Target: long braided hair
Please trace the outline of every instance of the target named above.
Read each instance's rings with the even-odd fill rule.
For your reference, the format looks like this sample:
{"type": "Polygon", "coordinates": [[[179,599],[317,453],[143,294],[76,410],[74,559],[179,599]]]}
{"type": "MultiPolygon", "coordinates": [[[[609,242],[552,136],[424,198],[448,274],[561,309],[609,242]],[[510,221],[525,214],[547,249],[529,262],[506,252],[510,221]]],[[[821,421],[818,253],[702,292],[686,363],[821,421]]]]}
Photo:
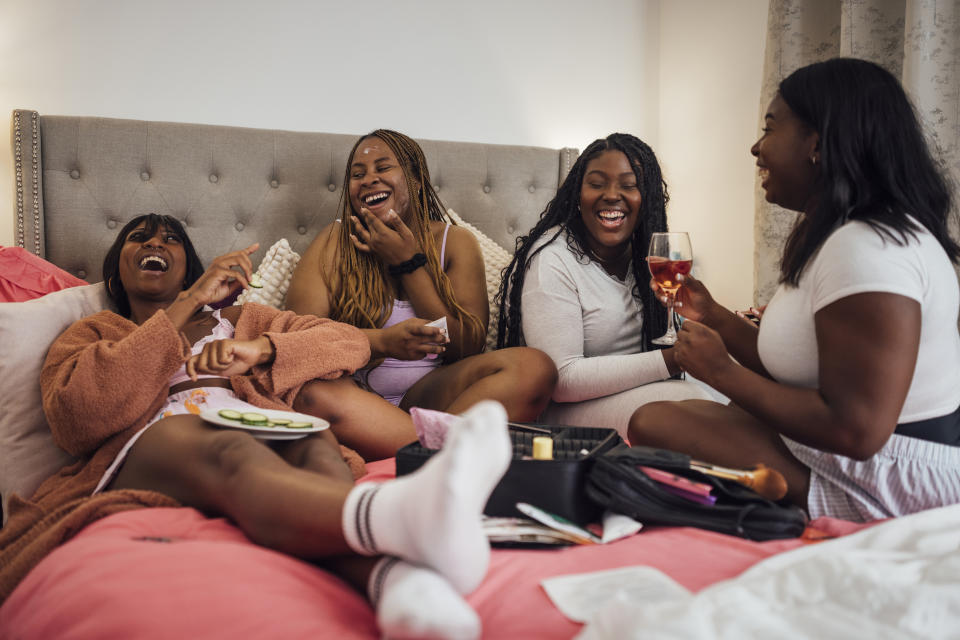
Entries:
{"type": "Polygon", "coordinates": [[[468,331],[473,339],[483,335],[486,330],[479,318],[468,311],[457,302],[449,279],[442,269],[439,249],[430,230],[430,221],[450,221],[432,185],[425,156],[420,146],[406,135],[390,130],[378,129],[358,139],[349,154],[344,181],[344,191],[341,197],[338,246],[337,278],[333,278],[324,270],[323,276],[331,293],[331,318],[362,328],[381,328],[390,316],[396,294],[392,282],[385,274],[385,266],[376,255],[359,251],[350,240],[352,217],[359,216],[347,194],[352,159],[360,143],[374,136],[386,143],[393,152],[402,168],[409,196],[410,229],[427,257],[427,269],[441,298],[460,324],[461,342],[468,331]]]}
{"type": "Polygon", "coordinates": [[[645,259],[652,233],[667,231],[665,207],[670,197],[654,152],[646,143],[629,134],[614,133],[590,144],[576,161],[554,198],[548,205],[529,234],[517,238],[514,258],[504,271],[497,297],[499,303],[497,348],[522,345],[522,292],[527,269],[531,260],[547,243],[531,253],[533,245],[552,228],[560,227],[549,240],[554,241],[565,230],[568,235],[567,242],[570,250],[580,257],[594,258],[587,242],[588,233],[583,223],[579,207],[581,190],[588,163],[605,151],[614,150],[624,153],[632,167],[641,188],[642,199],[636,228],[631,241],[632,270],[635,277],[633,296],[641,305],[643,320],[642,338],[646,351],[655,348],[650,341],[666,331],[666,317],[646,283],[649,279],[645,259]]]}

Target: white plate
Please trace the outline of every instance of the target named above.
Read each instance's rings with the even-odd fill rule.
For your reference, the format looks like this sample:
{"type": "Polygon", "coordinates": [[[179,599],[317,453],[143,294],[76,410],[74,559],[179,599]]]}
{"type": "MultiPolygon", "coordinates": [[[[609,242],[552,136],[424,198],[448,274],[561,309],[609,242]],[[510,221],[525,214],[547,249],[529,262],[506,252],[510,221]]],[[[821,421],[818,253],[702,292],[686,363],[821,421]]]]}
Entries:
{"type": "Polygon", "coordinates": [[[205,421],[223,427],[250,431],[253,436],[261,439],[284,440],[298,439],[326,429],[330,426],[328,422],[320,418],[295,412],[264,409],[258,408],[249,410],[263,415],[270,419],[285,419],[295,421],[312,423],[310,428],[294,429],[279,426],[271,427],[244,424],[240,421],[224,418],[218,414],[219,408],[210,408],[202,411],[200,415],[205,421]]]}

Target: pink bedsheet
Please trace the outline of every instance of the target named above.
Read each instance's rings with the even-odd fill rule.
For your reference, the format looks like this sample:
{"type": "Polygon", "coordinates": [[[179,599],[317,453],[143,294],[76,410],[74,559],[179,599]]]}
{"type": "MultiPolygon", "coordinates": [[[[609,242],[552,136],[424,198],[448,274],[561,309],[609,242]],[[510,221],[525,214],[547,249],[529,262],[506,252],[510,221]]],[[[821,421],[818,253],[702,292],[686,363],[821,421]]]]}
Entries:
{"type": "MultiPolygon", "coordinates": [[[[140,510],[118,514],[95,523],[53,553],[32,571],[0,610],[0,638],[43,639],[54,637],[103,640],[137,638],[315,638],[378,639],[373,613],[364,598],[339,579],[309,564],[251,544],[240,531],[223,519],[207,519],[191,508],[140,510]]],[[[632,538],[607,545],[569,547],[561,550],[495,550],[486,580],[468,599],[482,618],[485,638],[569,639],[582,629],[553,607],[538,583],[545,577],[641,564],[659,568],[692,591],[736,575],[765,557],[805,544],[800,539],[759,543],[690,528],[651,528],[632,538]]],[[[812,526],[829,535],[841,535],[859,529],[858,525],[820,518],[812,526]]],[[[369,479],[392,477],[393,460],[371,464],[369,479]]]]}

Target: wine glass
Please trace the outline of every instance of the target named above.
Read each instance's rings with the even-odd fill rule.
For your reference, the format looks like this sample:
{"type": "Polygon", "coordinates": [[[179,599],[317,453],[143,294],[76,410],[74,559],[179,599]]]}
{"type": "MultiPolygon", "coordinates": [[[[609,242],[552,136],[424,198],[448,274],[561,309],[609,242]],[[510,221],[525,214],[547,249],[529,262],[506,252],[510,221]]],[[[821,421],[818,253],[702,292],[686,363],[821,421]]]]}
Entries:
{"type": "Polygon", "coordinates": [[[647,258],[648,266],[653,278],[669,296],[667,332],[662,336],[651,341],[658,345],[673,345],[676,341],[677,335],[674,325],[674,313],[673,309],[676,295],[681,283],[677,279],[678,274],[689,274],[692,267],[692,249],[688,234],[684,232],[658,232],[652,234],[647,258]]]}

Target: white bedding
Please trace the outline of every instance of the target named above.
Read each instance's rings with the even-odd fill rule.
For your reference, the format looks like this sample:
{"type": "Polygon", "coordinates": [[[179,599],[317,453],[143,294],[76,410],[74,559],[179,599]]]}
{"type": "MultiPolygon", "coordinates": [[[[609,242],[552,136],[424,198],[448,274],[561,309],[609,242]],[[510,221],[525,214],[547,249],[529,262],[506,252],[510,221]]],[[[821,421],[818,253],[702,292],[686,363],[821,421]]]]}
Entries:
{"type": "Polygon", "coordinates": [[[601,610],[578,636],[577,640],[616,640],[648,638],[883,638],[960,638],[960,504],[893,519],[846,537],[793,550],[760,562],[736,578],[714,584],[693,595],[652,603],[633,601],[620,594],[601,610]]]}

